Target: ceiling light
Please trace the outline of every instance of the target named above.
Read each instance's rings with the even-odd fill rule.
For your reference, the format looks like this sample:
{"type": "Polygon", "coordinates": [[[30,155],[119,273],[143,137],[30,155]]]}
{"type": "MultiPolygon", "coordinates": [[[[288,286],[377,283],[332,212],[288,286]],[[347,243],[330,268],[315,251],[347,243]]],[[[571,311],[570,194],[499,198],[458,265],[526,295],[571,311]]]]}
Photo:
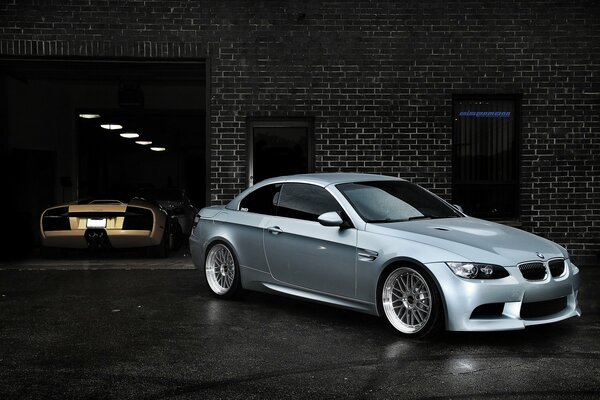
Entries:
{"type": "Polygon", "coordinates": [[[138,141],[137,141],[134,143],[145,146],[148,145],[152,144],[152,141],[142,140],[138,141]]]}
{"type": "Polygon", "coordinates": [[[116,124],[100,124],[101,128],[109,130],[118,130],[122,129],[122,125],[116,124]]]}
{"type": "Polygon", "coordinates": [[[150,149],[153,151],[161,152],[166,150],[166,148],[164,147],[151,147],[150,149]]]}
{"type": "Polygon", "coordinates": [[[130,133],[121,133],[120,136],[124,138],[130,139],[137,138],[140,136],[138,133],[128,132],[130,133]]]}
{"type": "Polygon", "coordinates": [[[79,114],[79,117],[85,119],[94,119],[102,117],[98,114],[92,114],[82,113],[84,114],[79,114]]]}

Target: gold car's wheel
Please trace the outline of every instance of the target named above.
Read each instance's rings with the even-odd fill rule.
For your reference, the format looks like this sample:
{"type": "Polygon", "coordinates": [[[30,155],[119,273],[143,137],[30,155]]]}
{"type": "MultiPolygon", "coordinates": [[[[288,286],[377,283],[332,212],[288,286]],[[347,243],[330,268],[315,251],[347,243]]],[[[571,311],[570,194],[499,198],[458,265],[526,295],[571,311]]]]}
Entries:
{"type": "Polygon", "coordinates": [[[168,224],[164,230],[161,239],[160,243],[158,245],[147,248],[147,255],[152,258],[164,258],[168,257],[169,251],[170,234],[169,233],[168,224]]]}
{"type": "Polygon", "coordinates": [[[213,293],[219,297],[223,297],[227,298],[235,296],[239,292],[240,284],[239,271],[238,264],[232,252],[229,247],[222,243],[217,243],[210,248],[207,254],[205,264],[205,274],[208,285],[213,293]]]}
{"type": "Polygon", "coordinates": [[[387,276],[381,288],[381,304],[387,321],[402,334],[410,336],[423,336],[431,333],[438,328],[438,322],[440,311],[440,301],[436,286],[426,273],[415,268],[409,267],[400,267],[391,271],[387,276]]]}

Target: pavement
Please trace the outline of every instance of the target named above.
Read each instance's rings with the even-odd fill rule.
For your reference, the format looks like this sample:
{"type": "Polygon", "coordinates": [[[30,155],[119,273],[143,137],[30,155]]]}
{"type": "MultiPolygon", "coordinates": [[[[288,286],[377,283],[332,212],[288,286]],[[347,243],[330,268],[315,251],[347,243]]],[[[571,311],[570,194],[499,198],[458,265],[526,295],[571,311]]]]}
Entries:
{"type": "Polygon", "coordinates": [[[532,327],[521,331],[482,333],[444,333],[434,338],[419,340],[400,338],[379,318],[330,307],[271,295],[247,292],[241,300],[225,301],[211,296],[200,273],[194,269],[184,250],[166,260],[145,260],[135,255],[113,255],[95,258],[82,254],[51,262],[36,259],[0,264],[0,399],[61,399],[65,398],[108,399],[330,399],[565,399],[600,399],[600,266],[581,267],[583,284],[579,295],[583,316],[551,325],[532,327]]]}
{"type": "Polygon", "coordinates": [[[170,252],[168,258],[153,258],[146,256],[144,249],[115,249],[90,253],[88,250],[70,249],[66,256],[54,259],[42,258],[39,254],[39,250],[26,257],[13,260],[0,260],[0,270],[116,270],[144,269],[195,269],[187,246],[182,246],[178,250],[170,252]]]}

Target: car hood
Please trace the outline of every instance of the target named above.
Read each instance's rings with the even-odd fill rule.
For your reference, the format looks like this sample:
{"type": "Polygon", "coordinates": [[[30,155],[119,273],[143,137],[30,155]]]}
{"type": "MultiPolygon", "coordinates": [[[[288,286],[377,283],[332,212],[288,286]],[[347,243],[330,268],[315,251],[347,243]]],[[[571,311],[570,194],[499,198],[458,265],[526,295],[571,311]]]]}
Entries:
{"type": "Polygon", "coordinates": [[[366,230],[418,242],[439,248],[455,254],[460,257],[455,260],[436,260],[440,261],[462,261],[461,258],[474,262],[492,263],[507,266],[515,265],[524,261],[536,260],[541,261],[556,257],[567,257],[566,251],[558,245],[550,241],[518,229],[496,223],[468,217],[456,218],[432,219],[380,224],[368,224],[366,230]],[[544,256],[543,260],[538,253],[544,256]]]}

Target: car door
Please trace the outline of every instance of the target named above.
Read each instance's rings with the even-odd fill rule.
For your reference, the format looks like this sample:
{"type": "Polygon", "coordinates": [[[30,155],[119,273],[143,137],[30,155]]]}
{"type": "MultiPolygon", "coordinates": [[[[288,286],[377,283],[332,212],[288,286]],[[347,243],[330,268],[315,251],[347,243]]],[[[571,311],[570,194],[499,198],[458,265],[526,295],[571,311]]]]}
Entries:
{"type": "Polygon", "coordinates": [[[231,216],[228,223],[235,224],[235,229],[228,229],[228,234],[232,235],[231,239],[236,245],[236,249],[239,259],[240,267],[248,267],[259,271],[270,272],[268,268],[264,252],[262,252],[264,231],[271,217],[275,215],[277,202],[281,184],[272,184],[258,188],[242,199],[239,205],[239,213],[231,216]]]}
{"type": "Polygon", "coordinates": [[[269,268],[274,278],[284,283],[326,293],[350,297],[355,297],[356,251],[357,230],[352,227],[325,227],[317,221],[318,216],[326,212],[343,212],[342,208],[332,195],[322,187],[301,183],[284,183],[278,198],[276,215],[268,221],[264,234],[264,250],[269,268]]]}

